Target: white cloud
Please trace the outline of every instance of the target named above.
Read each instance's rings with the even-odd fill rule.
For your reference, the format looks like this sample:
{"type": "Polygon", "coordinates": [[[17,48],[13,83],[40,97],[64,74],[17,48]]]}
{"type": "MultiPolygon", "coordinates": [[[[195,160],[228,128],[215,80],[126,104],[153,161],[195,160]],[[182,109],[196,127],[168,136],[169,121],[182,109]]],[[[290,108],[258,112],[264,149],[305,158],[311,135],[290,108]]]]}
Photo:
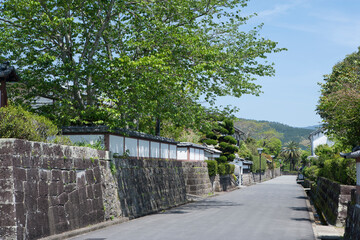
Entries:
{"type": "Polygon", "coordinates": [[[287,13],[288,11],[293,9],[295,8],[308,2],[307,0],[297,0],[293,1],[287,1],[291,3],[283,4],[276,4],[274,8],[265,10],[259,12],[258,15],[260,18],[271,17],[276,16],[287,13]]]}

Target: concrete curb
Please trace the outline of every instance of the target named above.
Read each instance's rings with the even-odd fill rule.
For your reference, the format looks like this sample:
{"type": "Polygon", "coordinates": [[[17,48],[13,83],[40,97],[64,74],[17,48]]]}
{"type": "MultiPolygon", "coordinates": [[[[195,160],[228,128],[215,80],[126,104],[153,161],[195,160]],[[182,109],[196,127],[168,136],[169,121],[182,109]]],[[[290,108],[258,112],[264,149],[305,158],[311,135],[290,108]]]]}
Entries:
{"type": "Polygon", "coordinates": [[[316,226],[315,219],[310,202],[306,193],[304,189],[304,196],[306,197],[305,202],[306,200],[306,204],[308,211],[310,220],[312,225],[313,231],[315,238],[315,239],[319,239],[319,237],[316,226]]]}
{"type": "Polygon", "coordinates": [[[76,236],[94,231],[100,229],[108,227],[114,225],[122,223],[129,221],[129,218],[122,217],[112,220],[108,221],[82,228],[70,231],[55,235],[50,236],[43,238],[39,239],[42,240],[61,240],[70,238],[76,236]]]}

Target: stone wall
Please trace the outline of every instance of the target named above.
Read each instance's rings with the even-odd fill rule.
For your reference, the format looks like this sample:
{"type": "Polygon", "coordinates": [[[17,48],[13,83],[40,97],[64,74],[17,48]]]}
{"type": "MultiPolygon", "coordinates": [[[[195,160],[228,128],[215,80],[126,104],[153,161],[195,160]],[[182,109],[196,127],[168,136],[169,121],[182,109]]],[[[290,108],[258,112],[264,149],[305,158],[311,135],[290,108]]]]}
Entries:
{"type": "Polygon", "coordinates": [[[351,200],[348,204],[348,211],[346,220],[345,231],[344,239],[347,240],[356,240],[360,239],[360,205],[355,202],[357,202],[356,198],[357,198],[355,189],[354,188],[351,192],[351,200]]]}
{"type": "Polygon", "coordinates": [[[212,187],[211,190],[213,192],[219,192],[232,190],[238,187],[234,178],[233,175],[225,175],[221,176],[217,174],[216,176],[210,177],[211,187],[212,187]]]}
{"type": "Polygon", "coordinates": [[[184,177],[184,173],[181,161],[151,160],[126,159],[120,158],[115,158],[115,162],[117,170],[118,189],[120,202],[125,216],[133,218],[160,211],[186,202],[186,190],[184,177]]]}
{"type": "Polygon", "coordinates": [[[86,148],[65,146],[12,139],[0,139],[0,183],[2,191],[0,193],[0,238],[7,239],[34,239],[64,232],[104,221],[109,215],[119,216],[121,213],[119,205],[113,204],[116,200],[114,193],[114,182],[107,185],[112,187],[106,188],[105,176],[109,176],[109,170],[106,152],[86,148]],[[107,196],[108,210],[104,207],[104,196],[107,196]]]}
{"type": "Polygon", "coordinates": [[[253,173],[245,173],[247,174],[243,174],[242,177],[242,185],[247,186],[249,186],[255,184],[254,177],[253,173]]]}
{"type": "MultiPolygon", "coordinates": [[[[248,186],[260,181],[260,173],[246,173],[248,174],[243,174],[242,179],[243,177],[243,185],[248,186]]],[[[261,180],[264,181],[280,176],[280,168],[275,168],[277,169],[267,169],[263,172],[261,174],[261,180]]]]}
{"type": "Polygon", "coordinates": [[[207,163],[203,161],[181,161],[182,165],[187,194],[202,196],[203,195],[207,195],[212,192],[213,192],[212,188],[212,184],[211,182],[208,174],[207,163]]]}
{"type": "Polygon", "coordinates": [[[110,161],[109,152],[87,148],[66,146],[13,139],[0,139],[0,239],[35,239],[52,235],[98,223],[117,217],[125,216],[130,217],[138,217],[185,203],[187,194],[206,195],[212,191],[212,187],[205,162],[182,162],[184,161],[124,159],[116,158],[110,161]]]}
{"type": "Polygon", "coordinates": [[[347,214],[347,205],[351,198],[351,190],[356,188],[354,186],[342,185],[325,178],[319,177],[317,181],[316,187],[312,189],[311,193],[314,200],[315,204],[324,214],[328,223],[334,225],[341,227],[345,225],[345,221],[347,214]]]}

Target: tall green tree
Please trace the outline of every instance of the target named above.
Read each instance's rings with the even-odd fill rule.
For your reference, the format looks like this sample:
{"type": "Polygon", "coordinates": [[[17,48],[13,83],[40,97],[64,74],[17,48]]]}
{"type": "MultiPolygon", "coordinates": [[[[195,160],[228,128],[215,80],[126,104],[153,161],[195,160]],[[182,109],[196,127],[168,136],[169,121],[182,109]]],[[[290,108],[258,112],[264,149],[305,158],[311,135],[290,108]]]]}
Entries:
{"type": "Polygon", "coordinates": [[[290,162],[290,170],[295,170],[295,165],[297,161],[301,155],[301,151],[299,147],[299,144],[293,141],[292,141],[288,143],[287,143],[283,149],[281,153],[281,154],[285,159],[286,161],[290,162]]]}
{"type": "Polygon", "coordinates": [[[323,126],[329,135],[333,135],[343,143],[353,146],[360,145],[360,120],[359,116],[360,106],[360,48],[358,51],[348,55],[345,59],[334,66],[331,74],[325,76],[324,83],[320,84],[321,88],[321,94],[319,102],[317,106],[317,112],[323,120],[324,124],[323,126]]]}
{"type": "Polygon", "coordinates": [[[48,116],[60,125],[89,124],[104,124],[120,127],[126,126],[149,132],[160,132],[162,120],[171,121],[181,125],[192,126],[204,112],[202,107],[197,103],[200,96],[205,96],[206,100],[213,103],[217,96],[231,95],[237,97],[247,94],[260,94],[260,86],[254,83],[256,76],[272,76],[274,72],[273,65],[265,61],[268,54],[283,50],[276,47],[277,43],[259,36],[261,25],[248,32],[243,32],[241,28],[251,16],[241,15],[241,9],[246,6],[247,0],[193,1],[174,0],[156,1],[123,1],[113,0],[105,1],[93,0],[85,1],[73,0],[69,1],[11,0],[0,1],[0,61],[9,60],[16,66],[24,84],[16,89],[22,92],[14,94],[22,98],[15,98],[23,104],[39,96],[47,97],[55,100],[54,105],[41,107],[35,110],[48,116]]]}

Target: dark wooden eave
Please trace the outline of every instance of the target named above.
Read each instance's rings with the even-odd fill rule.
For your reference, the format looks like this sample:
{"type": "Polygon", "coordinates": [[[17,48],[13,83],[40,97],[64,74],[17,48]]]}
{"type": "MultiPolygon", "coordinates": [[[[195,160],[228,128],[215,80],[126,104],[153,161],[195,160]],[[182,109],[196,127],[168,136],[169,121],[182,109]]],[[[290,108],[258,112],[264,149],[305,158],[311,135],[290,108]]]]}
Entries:
{"type": "Polygon", "coordinates": [[[18,74],[17,76],[14,66],[10,66],[9,62],[4,62],[6,63],[0,63],[0,81],[13,82],[18,82],[19,80],[18,74]]]}

